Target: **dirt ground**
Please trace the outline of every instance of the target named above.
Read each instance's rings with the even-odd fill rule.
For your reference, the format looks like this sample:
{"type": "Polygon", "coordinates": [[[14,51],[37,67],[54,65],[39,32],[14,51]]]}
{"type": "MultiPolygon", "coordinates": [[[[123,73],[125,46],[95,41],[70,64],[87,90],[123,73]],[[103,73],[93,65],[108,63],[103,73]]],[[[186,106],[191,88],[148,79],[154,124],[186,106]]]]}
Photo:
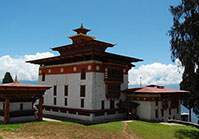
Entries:
{"type": "Polygon", "coordinates": [[[124,122],[124,127],[122,132],[120,133],[115,133],[110,131],[106,131],[102,129],[98,128],[94,128],[81,126],[71,125],[60,124],[52,123],[36,123],[26,124],[21,127],[15,131],[13,132],[3,130],[5,129],[0,129],[0,136],[1,136],[5,139],[74,139],[78,138],[85,139],[94,139],[96,138],[101,139],[99,138],[108,139],[112,138],[115,139],[136,139],[138,138],[135,134],[129,127],[127,123],[128,122],[124,122]]]}

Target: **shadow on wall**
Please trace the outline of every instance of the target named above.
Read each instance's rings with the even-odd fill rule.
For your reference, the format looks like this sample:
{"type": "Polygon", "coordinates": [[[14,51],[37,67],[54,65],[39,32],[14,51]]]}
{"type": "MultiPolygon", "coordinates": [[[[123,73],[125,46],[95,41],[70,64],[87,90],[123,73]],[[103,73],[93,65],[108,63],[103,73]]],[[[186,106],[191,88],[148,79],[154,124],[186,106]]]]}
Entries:
{"type": "Polygon", "coordinates": [[[198,131],[194,130],[192,130],[180,129],[181,130],[177,130],[175,133],[175,137],[179,139],[189,138],[194,139],[198,139],[199,135],[199,129],[198,131]]]}

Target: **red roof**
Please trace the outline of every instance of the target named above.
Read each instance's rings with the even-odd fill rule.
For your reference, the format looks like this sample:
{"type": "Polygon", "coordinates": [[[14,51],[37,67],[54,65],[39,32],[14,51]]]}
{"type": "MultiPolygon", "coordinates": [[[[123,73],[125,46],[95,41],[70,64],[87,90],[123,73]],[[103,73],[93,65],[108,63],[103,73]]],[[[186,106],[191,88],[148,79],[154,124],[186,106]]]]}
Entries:
{"type": "Polygon", "coordinates": [[[0,89],[11,88],[34,88],[43,89],[47,89],[51,88],[51,86],[37,85],[25,84],[13,82],[14,83],[10,83],[0,84],[0,89]]]}
{"type": "Polygon", "coordinates": [[[142,87],[134,88],[130,88],[125,91],[125,92],[129,93],[142,94],[166,94],[181,93],[189,93],[189,91],[181,90],[172,89],[168,88],[164,88],[164,86],[154,85],[149,85],[151,86],[142,87]]]}

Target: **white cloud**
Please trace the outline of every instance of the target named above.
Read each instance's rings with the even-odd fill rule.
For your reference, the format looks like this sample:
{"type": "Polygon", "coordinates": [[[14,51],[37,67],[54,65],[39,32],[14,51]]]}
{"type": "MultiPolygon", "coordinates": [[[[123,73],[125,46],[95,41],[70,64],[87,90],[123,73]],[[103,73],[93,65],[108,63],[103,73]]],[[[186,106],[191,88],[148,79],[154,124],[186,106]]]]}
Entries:
{"type": "Polygon", "coordinates": [[[0,57],[0,80],[2,80],[6,72],[10,72],[13,78],[16,74],[18,76],[18,80],[26,80],[33,81],[38,79],[38,70],[39,66],[34,64],[26,63],[25,61],[37,59],[48,57],[51,57],[55,55],[49,52],[45,52],[43,53],[37,53],[34,55],[26,55],[22,57],[13,58],[8,55],[7,55],[0,57]]]}
{"type": "MultiPolygon", "coordinates": [[[[132,85],[138,85],[140,82],[140,77],[142,77],[142,85],[147,84],[145,85],[152,84],[166,85],[169,84],[176,84],[180,83],[182,74],[184,70],[179,67],[180,63],[177,59],[175,66],[171,64],[167,65],[159,63],[155,63],[147,65],[141,65],[140,67],[136,68],[132,68],[129,72],[129,84],[132,85]],[[178,72],[181,71],[180,73],[178,72]]],[[[16,74],[17,75],[19,80],[25,80],[34,81],[38,80],[38,71],[39,65],[38,65],[27,63],[24,61],[39,59],[47,57],[51,57],[55,55],[49,52],[45,52],[43,53],[37,53],[34,55],[25,55],[21,57],[14,58],[7,55],[0,57],[0,82],[3,78],[6,72],[10,72],[13,78],[16,74]]]]}
{"type": "Polygon", "coordinates": [[[161,85],[175,84],[179,84],[181,82],[182,78],[183,69],[180,65],[180,64],[179,60],[176,60],[175,65],[171,64],[167,65],[159,63],[154,63],[146,65],[142,65],[139,67],[135,69],[136,68],[132,68],[129,72],[129,84],[132,85],[139,85],[140,83],[140,77],[142,78],[141,81],[142,85],[156,84],[161,85]]]}

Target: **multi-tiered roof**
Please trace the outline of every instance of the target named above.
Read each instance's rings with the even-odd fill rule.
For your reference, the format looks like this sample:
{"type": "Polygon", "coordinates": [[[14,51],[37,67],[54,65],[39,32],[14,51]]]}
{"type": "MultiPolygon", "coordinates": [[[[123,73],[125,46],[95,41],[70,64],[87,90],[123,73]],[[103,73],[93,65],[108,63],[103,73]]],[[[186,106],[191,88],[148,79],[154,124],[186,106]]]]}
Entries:
{"type": "Polygon", "coordinates": [[[95,41],[95,37],[93,37],[86,34],[91,30],[84,28],[82,24],[81,27],[73,30],[78,34],[68,37],[73,40],[72,41],[73,43],[72,44],[51,48],[53,51],[57,51],[61,54],[58,56],[47,58],[36,60],[30,61],[26,61],[33,64],[48,65],[61,64],[68,63],[81,61],[90,60],[99,60],[103,62],[113,62],[121,64],[127,64],[131,67],[132,66],[134,66],[130,63],[133,62],[143,61],[140,59],[129,57],[119,55],[105,52],[105,51],[108,47],[112,47],[115,45],[113,44],[104,42],[96,40],[95,41]]]}

